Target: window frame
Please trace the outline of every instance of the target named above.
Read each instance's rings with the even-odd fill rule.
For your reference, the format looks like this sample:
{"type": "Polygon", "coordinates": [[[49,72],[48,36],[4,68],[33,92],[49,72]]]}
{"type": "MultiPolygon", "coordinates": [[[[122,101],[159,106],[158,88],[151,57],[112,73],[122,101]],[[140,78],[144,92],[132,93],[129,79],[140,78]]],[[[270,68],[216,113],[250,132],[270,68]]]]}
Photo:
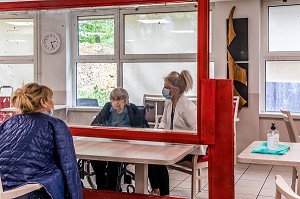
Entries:
{"type": "Polygon", "coordinates": [[[273,114],[277,112],[267,112],[266,109],[266,62],[269,61],[300,61],[300,51],[277,51],[269,52],[269,7],[281,6],[285,6],[300,5],[298,0],[289,0],[288,2],[276,1],[264,0],[262,5],[262,9],[261,38],[262,42],[261,46],[262,51],[262,55],[260,63],[260,79],[259,77],[260,83],[260,93],[259,110],[261,114],[267,113],[271,113],[273,114]]]}
{"type": "Polygon", "coordinates": [[[161,5],[151,5],[151,7],[147,6],[140,5],[139,7],[128,6],[124,6],[109,8],[100,8],[89,10],[84,9],[82,10],[75,9],[77,10],[72,11],[72,42],[74,45],[72,48],[73,84],[73,89],[72,101],[73,107],[76,107],[77,91],[76,63],[117,63],[117,70],[119,71],[117,75],[117,86],[123,87],[123,63],[138,63],[161,62],[197,62],[197,53],[171,54],[125,54],[125,36],[124,23],[125,15],[132,14],[142,14],[161,13],[184,12],[198,12],[197,3],[182,3],[178,9],[177,3],[175,4],[169,4],[164,7],[160,4],[161,5]],[[115,30],[114,34],[115,38],[114,45],[115,43],[115,51],[114,55],[79,55],[78,52],[79,41],[78,40],[78,17],[91,16],[98,16],[101,15],[101,16],[108,15],[114,15],[115,23],[115,30]]]}
{"type": "Polygon", "coordinates": [[[0,19],[32,19],[33,21],[33,55],[29,55],[11,56],[0,56],[0,64],[33,64],[34,75],[33,78],[36,83],[39,79],[38,75],[41,70],[39,66],[38,65],[38,59],[37,55],[40,48],[39,49],[38,34],[38,29],[39,25],[38,24],[39,22],[37,13],[33,11],[17,11],[13,12],[6,12],[0,13],[0,19]]]}

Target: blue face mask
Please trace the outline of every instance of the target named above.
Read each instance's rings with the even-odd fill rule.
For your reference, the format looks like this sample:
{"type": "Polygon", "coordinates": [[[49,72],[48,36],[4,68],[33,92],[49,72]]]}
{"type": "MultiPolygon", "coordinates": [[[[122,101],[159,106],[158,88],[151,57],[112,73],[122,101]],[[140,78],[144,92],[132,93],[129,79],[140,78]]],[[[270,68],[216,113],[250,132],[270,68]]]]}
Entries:
{"type": "Polygon", "coordinates": [[[172,99],[172,96],[170,94],[170,90],[166,88],[163,88],[162,91],[162,95],[167,99],[172,99]]]}

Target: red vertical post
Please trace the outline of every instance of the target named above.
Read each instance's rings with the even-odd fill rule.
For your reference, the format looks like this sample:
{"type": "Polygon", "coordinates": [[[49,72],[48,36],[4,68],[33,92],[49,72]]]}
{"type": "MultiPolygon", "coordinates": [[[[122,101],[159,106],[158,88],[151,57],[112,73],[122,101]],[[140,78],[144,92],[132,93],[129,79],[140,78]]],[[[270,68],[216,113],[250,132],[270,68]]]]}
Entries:
{"type": "Polygon", "coordinates": [[[209,146],[209,199],[234,199],[235,196],[234,191],[234,141],[233,118],[233,98],[232,94],[233,90],[233,82],[230,80],[217,80],[216,84],[215,119],[215,144],[209,146]]]}
{"type": "Polygon", "coordinates": [[[198,72],[197,70],[198,76],[198,80],[207,79],[209,78],[209,17],[210,7],[209,0],[199,0],[198,3],[198,28],[197,32],[198,36],[197,56],[198,72]]]}
{"type": "Polygon", "coordinates": [[[208,139],[205,132],[201,132],[204,127],[202,127],[203,124],[202,120],[203,122],[202,114],[206,114],[201,110],[205,107],[202,106],[202,101],[205,96],[202,96],[202,85],[201,87],[202,81],[200,80],[208,79],[208,75],[209,53],[209,0],[199,0],[198,3],[198,26],[197,35],[198,33],[197,42],[197,82],[198,86],[197,95],[197,102],[198,106],[197,113],[197,123],[198,133],[199,139],[203,142],[204,142],[208,139]]]}

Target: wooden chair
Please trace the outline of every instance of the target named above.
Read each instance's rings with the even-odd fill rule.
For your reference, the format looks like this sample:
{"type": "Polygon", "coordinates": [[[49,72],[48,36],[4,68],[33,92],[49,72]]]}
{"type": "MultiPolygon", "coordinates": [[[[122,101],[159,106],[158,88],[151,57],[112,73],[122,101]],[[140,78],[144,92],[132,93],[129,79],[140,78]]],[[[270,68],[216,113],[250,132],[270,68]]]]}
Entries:
{"type": "Polygon", "coordinates": [[[43,187],[39,184],[26,184],[22,186],[6,191],[3,191],[2,182],[0,177],[0,199],[8,199],[15,198],[21,196],[38,189],[42,188],[43,187]]]}
{"type": "MultiPolygon", "coordinates": [[[[282,112],[284,121],[287,129],[290,141],[291,142],[293,142],[300,143],[300,140],[299,133],[296,126],[292,116],[288,110],[284,110],[282,107],[280,110],[282,112]]],[[[297,172],[296,168],[294,166],[292,176],[292,183],[291,187],[295,192],[296,180],[298,175],[297,172]]]]}
{"type": "Polygon", "coordinates": [[[299,196],[293,191],[282,177],[281,175],[276,175],[275,177],[276,191],[275,195],[275,199],[279,199],[283,198],[281,197],[282,195],[287,199],[300,199],[300,196],[299,196]]]}

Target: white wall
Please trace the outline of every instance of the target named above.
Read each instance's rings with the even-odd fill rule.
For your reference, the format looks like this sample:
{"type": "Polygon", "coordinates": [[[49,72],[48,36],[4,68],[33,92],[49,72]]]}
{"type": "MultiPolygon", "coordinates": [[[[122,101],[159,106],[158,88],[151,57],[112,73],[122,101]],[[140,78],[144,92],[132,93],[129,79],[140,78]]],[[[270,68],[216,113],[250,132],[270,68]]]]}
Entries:
{"type": "Polygon", "coordinates": [[[65,23],[68,21],[68,10],[48,10],[46,11],[40,11],[40,22],[39,35],[41,39],[42,35],[48,32],[53,32],[57,33],[60,37],[61,41],[61,47],[56,53],[52,54],[46,54],[39,46],[39,66],[39,70],[38,82],[42,84],[46,85],[53,89],[54,93],[54,98],[55,104],[66,104],[66,97],[67,85],[72,83],[66,81],[67,75],[66,73],[67,69],[67,58],[71,55],[66,53],[66,43],[67,39],[66,32],[68,26],[69,25],[65,23]]]}
{"type": "Polygon", "coordinates": [[[259,39],[260,33],[260,0],[252,0],[250,1],[237,1],[215,2],[215,15],[213,31],[214,35],[215,63],[215,78],[226,78],[227,70],[227,44],[226,21],[233,6],[236,6],[234,13],[233,18],[248,18],[248,38],[249,54],[248,93],[248,102],[249,106],[243,109],[237,114],[241,121],[237,123],[237,149],[239,153],[242,150],[253,141],[259,139],[259,131],[260,133],[259,124],[259,75],[260,43],[259,39]]]}

